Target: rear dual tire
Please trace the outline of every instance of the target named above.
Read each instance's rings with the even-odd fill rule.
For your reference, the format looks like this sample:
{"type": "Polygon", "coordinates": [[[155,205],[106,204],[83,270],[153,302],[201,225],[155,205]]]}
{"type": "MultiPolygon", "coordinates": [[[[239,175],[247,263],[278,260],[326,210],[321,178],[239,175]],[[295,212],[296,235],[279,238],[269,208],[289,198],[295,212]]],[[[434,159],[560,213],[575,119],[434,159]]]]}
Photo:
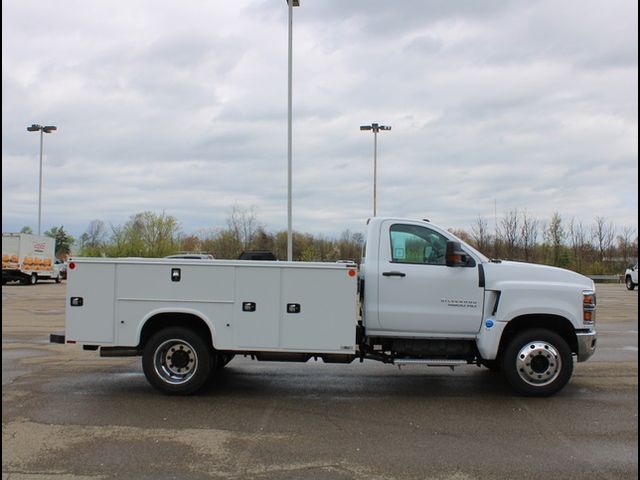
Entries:
{"type": "Polygon", "coordinates": [[[210,346],[203,340],[201,336],[192,330],[180,327],[171,327],[162,330],[153,335],[146,345],[143,352],[142,363],[144,374],[151,385],[162,393],[170,395],[188,395],[196,393],[205,386],[216,367],[217,357],[210,346]]]}

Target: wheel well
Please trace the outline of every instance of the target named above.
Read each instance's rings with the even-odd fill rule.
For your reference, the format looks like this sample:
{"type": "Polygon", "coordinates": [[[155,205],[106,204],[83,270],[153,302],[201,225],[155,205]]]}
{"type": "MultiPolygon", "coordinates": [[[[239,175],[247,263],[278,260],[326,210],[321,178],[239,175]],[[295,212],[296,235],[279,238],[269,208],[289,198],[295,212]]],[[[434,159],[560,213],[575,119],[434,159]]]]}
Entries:
{"type": "Polygon", "coordinates": [[[512,319],[505,328],[500,343],[498,354],[500,356],[512,338],[523,331],[538,328],[546,329],[554,332],[560,335],[567,343],[573,354],[578,352],[577,338],[573,326],[570,321],[563,317],[554,315],[533,315],[525,315],[512,319]]]}
{"type": "Polygon", "coordinates": [[[204,320],[194,314],[182,313],[160,313],[148,319],[141,332],[140,341],[138,347],[142,349],[153,335],[164,328],[173,327],[179,327],[188,328],[197,333],[213,347],[213,338],[212,333],[204,320]]]}

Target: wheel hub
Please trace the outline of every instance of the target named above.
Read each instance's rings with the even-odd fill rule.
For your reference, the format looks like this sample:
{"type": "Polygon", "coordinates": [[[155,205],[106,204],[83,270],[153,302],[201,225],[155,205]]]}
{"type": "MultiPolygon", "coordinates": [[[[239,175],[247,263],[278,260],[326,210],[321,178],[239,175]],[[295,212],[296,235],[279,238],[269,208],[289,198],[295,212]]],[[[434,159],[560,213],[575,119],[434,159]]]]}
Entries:
{"type": "Polygon", "coordinates": [[[164,342],[157,348],[154,357],[154,367],[158,375],[167,382],[173,384],[181,384],[187,382],[193,375],[197,368],[198,360],[197,355],[193,347],[185,341],[180,339],[172,339],[164,342]]]}
{"type": "Polygon", "coordinates": [[[528,384],[536,386],[544,386],[554,381],[561,371],[561,361],[559,352],[554,346],[544,341],[535,341],[527,343],[519,352],[516,361],[516,365],[519,376],[528,384]]]}
{"type": "Polygon", "coordinates": [[[191,359],[189,354],[182,349],[174,352],[170,355],[168,362],[171,366],[178,369],[187,368],[192,360],[191,359]]]}

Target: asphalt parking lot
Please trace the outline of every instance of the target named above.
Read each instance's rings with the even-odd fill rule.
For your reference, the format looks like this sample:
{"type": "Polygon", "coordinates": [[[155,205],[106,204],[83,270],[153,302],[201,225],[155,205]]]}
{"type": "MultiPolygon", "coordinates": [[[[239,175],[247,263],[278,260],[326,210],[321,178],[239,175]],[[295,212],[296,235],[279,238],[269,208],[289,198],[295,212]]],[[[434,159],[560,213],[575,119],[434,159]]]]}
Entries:
{"type": "Polygon", "coordinates": [[[416,366],[401,368],[374,363],[344,365],[259,363],[236,357],[225,369],[217,382],[202,394],[190,397],[167,397],[156,392],[146,383],[138,358],[99,358],[97,352],[82,351],[80,347],[48,344],[48,333],[64,330],[64,284],[12,285],[2,286],[2,479],[97,479],[104,478],[159,479],[433,479],[444,480],[499,479],[629,479],[638,477],[638,293],[627,291],[622,284],[598,284],[598,350],[589,362],[577,364],[570,384],[553,398],[535,399],[514,396],[500,375],[471,365],[451,370],[416,366]]]}

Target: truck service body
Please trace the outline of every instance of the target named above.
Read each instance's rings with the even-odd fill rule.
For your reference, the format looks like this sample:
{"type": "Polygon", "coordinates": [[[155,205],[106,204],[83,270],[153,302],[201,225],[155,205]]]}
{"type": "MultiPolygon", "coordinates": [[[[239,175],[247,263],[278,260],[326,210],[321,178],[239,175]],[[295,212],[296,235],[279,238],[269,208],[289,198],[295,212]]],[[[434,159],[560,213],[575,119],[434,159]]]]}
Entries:
{"type": "Polygon", "coordinates": [[[427,221],[377,217],[369,220],[362,264],[336,263],[121,258],[74,258],[68,265],[66,333],[51,335],[51,342],[83,344],[85,349],[99,350],[102,356],[141,355],[144,373],[151,384],[166,394],[190,394],[197,391],[236,354],[250,355],[257,360],[306,361],[315,357],[327,362],[348,363],[356,359],[371,359],[397,365],[418,364],[453,367],[472,363],[501,371],[519,394],[541,396],[552,395],[564,387],[572,375],[574,357],[579,362],[589,359],[596,349],[595,312],[595,289],[592,280],[569,270],[523,263],[491,260],[447,231],[427,221]]]}

